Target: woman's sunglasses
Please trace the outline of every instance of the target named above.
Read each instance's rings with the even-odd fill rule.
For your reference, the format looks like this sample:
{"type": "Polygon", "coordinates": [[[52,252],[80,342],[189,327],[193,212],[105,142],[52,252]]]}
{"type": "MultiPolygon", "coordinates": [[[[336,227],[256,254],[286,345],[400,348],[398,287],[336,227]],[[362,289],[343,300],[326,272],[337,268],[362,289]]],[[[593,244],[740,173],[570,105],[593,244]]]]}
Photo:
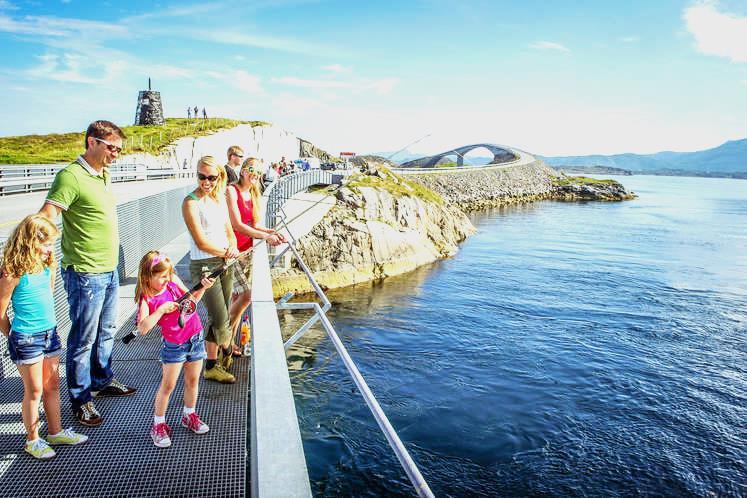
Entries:
{"type": "Polygon", "coordinates": [[[211,182],[215,182],[219,177],[218,175],[205,175],[201,173],[198,172],[197,176],[200,181],[202,181],[207,180],[211,182]]]}

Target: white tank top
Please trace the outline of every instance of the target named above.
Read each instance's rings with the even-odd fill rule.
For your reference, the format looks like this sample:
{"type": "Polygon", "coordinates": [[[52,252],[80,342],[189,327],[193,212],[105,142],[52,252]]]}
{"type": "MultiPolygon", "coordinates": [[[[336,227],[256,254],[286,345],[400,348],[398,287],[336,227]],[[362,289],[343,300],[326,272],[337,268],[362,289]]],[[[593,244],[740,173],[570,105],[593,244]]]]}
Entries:
{"type": "MultiPolygon", "coordinates": [[[[229,221],[227,207],[224,200],[216,202],[210,197],[206,195],[200,199],[193,192],[187,196],[194,200],[198,210],[199,222],[205,238],[217,247],[227,248],[229,244],[225,226],[229,221]]],[[[198,248],[193,238],[190,233],[190,259],[193,260],[205,259],[215,257],[214,255],[203,251],[198,248]]]]}

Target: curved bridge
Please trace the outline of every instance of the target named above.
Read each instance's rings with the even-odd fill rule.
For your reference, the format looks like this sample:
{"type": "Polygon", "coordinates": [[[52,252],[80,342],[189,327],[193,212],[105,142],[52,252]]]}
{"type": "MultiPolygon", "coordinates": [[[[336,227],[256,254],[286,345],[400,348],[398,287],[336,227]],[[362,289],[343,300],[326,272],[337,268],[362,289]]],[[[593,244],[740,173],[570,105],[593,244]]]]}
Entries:
{"type": "Polygon", "coordinates": [[[488,164],[499,164],[514,161],[520,157],[509,149],[500,145],[492,144],[475,144],[464,146],[434,155],[401,163],[400,167],[405,168],[434,168],[440,160],[451,155],[456,155],[457,159],[457,167],[464,166],[464,155],[477,148],[484,148],[489,150],[494,155],[493,160],[488,164]]]}

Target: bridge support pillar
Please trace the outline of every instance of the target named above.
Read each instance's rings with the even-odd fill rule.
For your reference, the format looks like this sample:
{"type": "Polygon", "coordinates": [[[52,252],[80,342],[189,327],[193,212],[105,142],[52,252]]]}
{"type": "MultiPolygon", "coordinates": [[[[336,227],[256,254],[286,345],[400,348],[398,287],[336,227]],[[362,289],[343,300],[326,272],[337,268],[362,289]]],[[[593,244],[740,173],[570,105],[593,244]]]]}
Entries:
{"type": "Polygon", "coordinates": [[[457,166],[460,167],[464,166],[464,157],[460,154],[458,154],[457,157],[457,166]]]}

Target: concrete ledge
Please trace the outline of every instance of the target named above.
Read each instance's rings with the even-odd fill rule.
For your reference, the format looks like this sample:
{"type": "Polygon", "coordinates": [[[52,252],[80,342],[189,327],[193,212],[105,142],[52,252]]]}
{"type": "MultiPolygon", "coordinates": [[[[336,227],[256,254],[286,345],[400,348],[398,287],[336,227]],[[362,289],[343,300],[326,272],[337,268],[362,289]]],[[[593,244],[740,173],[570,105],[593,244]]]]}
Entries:
{"type": "Polygon", "coordinates": [[[312,497],[307,469],[290,382],[287,363],[276,308],[273,299],[271,279],[266,244],[260,244],[254,251],[253,259],[251,319],[252,323],[251,408],[251,496],[256,497],[312,497]]]}

